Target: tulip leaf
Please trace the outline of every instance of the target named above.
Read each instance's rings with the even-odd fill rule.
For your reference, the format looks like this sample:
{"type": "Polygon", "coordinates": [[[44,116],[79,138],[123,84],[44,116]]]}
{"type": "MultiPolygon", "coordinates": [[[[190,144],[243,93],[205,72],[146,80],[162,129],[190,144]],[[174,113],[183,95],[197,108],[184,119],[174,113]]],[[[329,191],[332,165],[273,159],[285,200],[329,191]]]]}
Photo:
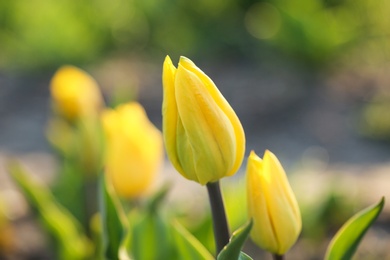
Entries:
{"type": "Polygon", "coordinates": [[[206,249],[202,243],[198,240],[184,227],[177,221],[173,221],[171,225],[172,225],[173,237],[175,243],[174,245],[177,252],[177,259],[182,259],[203,260],[210,260],[214,259],[211,253],[206,249]]]}
{"type": "Polygon", "coordinates": [[[159,207],[166,197],[170,189],[170,185],[171,186],[168,182],[168,184],[166,184],[161,188],[152,196],[147,203],[147,206],[146,206],[149,211],[157,211],[159,207]]]}
{"type": "MultiPolygon", "coordinates": [[[[119,200],[110,182],[108,182],[104,174],[101,174],[99,182],[99,208],[101,216],[102,232],[102,236],[103,254],[105,258],[114,260],[119,258],[119,250],[123,239],[124,239],[127,228],[125,224],[126,223],[125,218],[124,212],[119,200]]],[[[126,254],[124,251],[121,251],[121,254],[126,254]]],[[[122,255],[121,260],[125,257],[122,255]]]]}
{"type": "Polygon", "coordinates": [[[254,260],[252,258],[243,252],[240,252],[240,254],[238,260],[254,260]]]}
{"type": "Polygon", "coordinates": [[[46,229],[53,237],[58,247],[59,255],[59,259],[75,259],[75,260],[88,258],[92,253],[92,244],[82,231],[82,228],[79,222],[75,219],[73,215],[57,202],[49,189],[35,179],[22,168],[19,163],[15,162],[9,163],[7,168],[16,183],[21,189],[31,205],[36,211],[46,229]]]}
{"type": "Polygon", "coordinates": [[[134,259],[176,259],[172,256],[173,252],[172,243],[172,238],[168,228],[169,228],[168,224],[164,218],[156,211],[149,211],[141,212],[135,224],[134,222],[132,241],[130,250],[133,254],[134,259]]]}
{"type": "Polygon", "coordinates": [[[128,251],[132,252],[134,259],[174,259],[175,250],[173,247],[173,236],[171,231],[171,227],[165,216],[161,215],[161,206],[169,190],[169,184],[164,186],[157,192],[146,202],[145,207],[143,207],[133,216],[132,223],[132,242],[128,244],[128,251]]]}
{"type": "Polygon", "coordinates": [[[119,254],[118,252],[119,258],[121,260],[129,260],[133,258],[129,257],[132,255],[130,250],[131,246],[131,242],[132,242],[131,238],[132,234],[132,230],[130,229],[129,228],[127,232],[125,235],[124,239],[123,239],[119,249],[119,254]]]}
{"type": "Polygon", "coordinates": [[[369,207],[357,213],[344,224],[334,237],[330,243],[328,247],[325,259],[329,260],[334,259],[351,259],[357,248],[360,242],[368,229],[373,223],[375,221],[382,210],[384,205],[384,196],[380,201],[380,202],[369,207]]]}
{"type": "Polygon", "coordinates": [[[237,260],[252,259],[241,251],[242,248],[247,238],[252,227],[252,221],[249,221],[249,222],[234,232],[231,238],[230,237],[230,241],[219,254],[217,258],[217,260],[237,260]]]}

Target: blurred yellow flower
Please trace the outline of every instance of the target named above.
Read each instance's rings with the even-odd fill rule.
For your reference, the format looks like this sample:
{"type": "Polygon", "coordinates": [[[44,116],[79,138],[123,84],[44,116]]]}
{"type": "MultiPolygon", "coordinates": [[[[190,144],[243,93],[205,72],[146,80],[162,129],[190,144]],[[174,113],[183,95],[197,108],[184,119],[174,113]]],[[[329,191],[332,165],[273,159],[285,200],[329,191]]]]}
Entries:
{"type": "Polygon", "coordinates": [[[243,159],[245,148],[245,135],[240,121],[231,107],[219,91],[211,79],[190,60],[181,56],[177,70],[167,55],[163,68],[163,90],[164,94],[162,110],[163,120],[163,132],[166,150],[169,158],[176,169],[186,178],[204,185],[210,182],[214,182],[224,177],[233,175],[239,168],[243,159]]]}
{"type": "Polygon", "coordinates": [[[96,81],[92,77],[82,70],[72,66],[63,66],[56,72],[51,81],[50,86],[54,109],[61,115],[70,120],[74,120],[86,116],[97,116],[103,104],[103,99],[96,81]]]}
{"type": "Polygon", "coordinates": [[[138,103],[132,102],[120,106],[115,109],[108,109],[103,112],[102,117],[102,121],[106,137],[106,146],[105,169],[106,173],[110,178],[115,189],[120,196],[130,198],[142,195],[150,186],[155,179],[157,173],[162,163],[163,155],[163,145],[161,132],[150,122],[143,107],[138,103]]]}
{"type": "Polygon", "coordinates": [[[286,253],[296,241],[301,231],[302,224],[299,207],[284,170],[278,159],[274,154],[267,150],[264,155],[263,161],[252,151],[248,159],[246,176],[247,180],[247,190],[248,216],[253,219],[253,227],[251,231],[251,239],[259,246],[275,254],[282,255],[286,253]]]}

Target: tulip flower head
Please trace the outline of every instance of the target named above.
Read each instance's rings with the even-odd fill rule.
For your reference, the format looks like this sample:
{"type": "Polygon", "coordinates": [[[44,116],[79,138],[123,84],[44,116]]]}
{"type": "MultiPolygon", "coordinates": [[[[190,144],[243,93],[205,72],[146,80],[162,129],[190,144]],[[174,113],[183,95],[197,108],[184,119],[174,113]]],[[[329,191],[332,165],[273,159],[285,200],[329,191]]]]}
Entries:
{"type": "Polygon", "coordinates": [[[296,241],[301,231],[301,216],[297,201],[287,179],[284,169],[275,155],[267,150],[264,155],[263,161],[252,151],[248,159],[246,176],[247,180],[247,191],[248,213],[249,217],[253,219],[253,227],[250,234],[253,241],[259,246],[275,254],[282,255],[286,253],[296,241]]]}
{"type": "Polygon", "coordinates": [[[139,103],[133,102],[119,106],[115,110],[109,109],[103,112],[102,119],[106,137],[106,157],[105,164],[106,174],[109,176],[116,191],[120,196],[130,198],[142,195],[151,185],[155,179],[162,162],[163,156],[163,144],[161,132],[150,122],[143,108],[139,103]]]}
{"type": "Polygon", "coordinates": [[[186,178],[204,185],[210,182],[214,182],[224,177],[233,175],[239,168],[243,159],[245,148],[245,135],[240,121],[231,107],[219,91],[212,80],[191,61],[182,56],[177,69],[172,63],[171,59],[167,55],[163,68],[163,94],[164,94],[162,111],[163,119],[163,133],[166,151],[170,160],[178,172],[186,178]]]}
{"type": "Polygon", "coordinates": [[[103,104],[103,100],[100,91],[96,82],[92,77],[82,70],[72,66],[63,66],[56,72],[51,81],[50,87],[51,89],[51,94],[55,110],[61,115],[70,120],[74,120],[82,117],[91,116],[96,116],[103,104]]]}

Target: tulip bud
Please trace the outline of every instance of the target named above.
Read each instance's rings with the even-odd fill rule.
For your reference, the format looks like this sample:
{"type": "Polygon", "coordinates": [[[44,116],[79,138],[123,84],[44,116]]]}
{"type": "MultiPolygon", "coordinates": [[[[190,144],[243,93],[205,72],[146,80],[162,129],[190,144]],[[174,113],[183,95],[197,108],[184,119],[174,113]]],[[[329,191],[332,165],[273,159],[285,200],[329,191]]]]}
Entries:
{"type": "Polygon", "coordinates": [[[206,75],[191,61],[187,58],[181,57],[177,70],[173,65],[168,55],[164,61],[163,74],[163,90],[164,94],[162,111],[163,119],[163,132],[166,150],[170,160],[178,172],[188,179],[204,185],[210,182],[214,182],[224,177],[233,175],[239,168],[243,159],[245,147],[245,135],[238,117],[210,78],[206,75]]]}
{"type": "Polygon", "coordinates": [[[106,137],[106,152],[105,165],[106,173],[111,179],[113,185],[117,193],[123,197],[137,197],[146,191],[155,179],[158,170],[161,165],[163,157],[163,148],[161,132],[150,122],[142,106],[134,101],[117,107],[115,110],[109,109],[103,112],[102,121],[106,137]]]}
{"type": "Polygon", "coordinates": [[[263,161],[252,151],[248,159],[246,176],[247,180],[247,191],[248,213],[249,217],[253,219],[253,227],[250,234],[253,241],[259,246],[266,250],[278,255],[284,255],[296,241],[301,231],[301,217],[299,207],[293,192],[290,186],[284,170],[278,159],[274,154],[267,150],[264,155],[263,161]]]}
{"type": "Polygon", "coordinates": [[[103,104],[103,100],[97,84],[95,80],[92,77],[82,70],[72,66],[63,66],[56,72],[51,81],[50,85],[54,108],[59,114],[70,120],[75,120],[87,116],[96,116],[103,104]]]}

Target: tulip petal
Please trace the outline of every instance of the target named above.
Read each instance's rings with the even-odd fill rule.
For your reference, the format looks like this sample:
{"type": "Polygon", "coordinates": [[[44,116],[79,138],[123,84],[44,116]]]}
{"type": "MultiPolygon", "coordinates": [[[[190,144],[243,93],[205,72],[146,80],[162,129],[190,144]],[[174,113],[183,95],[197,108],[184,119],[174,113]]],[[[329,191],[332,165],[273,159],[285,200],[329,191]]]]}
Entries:
{"type": "Polygon", "coordinates": [[[277,254],[282,255],[288,251],[298,238],[302,226],[300,213],[298,205],[292,190],[288,182],[284,169],[275,155],[267,150],[262,160],[252,151],[248,161],[247,175],[249,215],[253,217],[254,221],[254,227],[251,235],[254,241],[265,249],[277,254]]]}
{"type": "Polygon", "coordinates": [[[279,245],[276,253],[283,254],[295,243],[297,236],[285,234],[299,234],[301,227],[301,220],[297,202],[296,202],[295,197],[289,184],[284,170],[279,161],[274,154],[267,150],[264,155],[264,173],[263,177],[267,184],[263,187],[269,209],[270,218],[274,220],[278,225],[274,225],[275,235],[279,245]]]}
{"type": "Polygon", "coordinates": [[[107,109],[102,115],[102,121],[106,135],[106,173],[110,177],[114,187],[119,194],[124,197],[135,197],[139,196],[147,190],[155,178],[162,161],[163,155],[162,139],[160,131],[148,120],[146,113],[142,106],[139,103],[133,102],[119,106],[115,110],[107,109]]]}
{"type": "Polygon", "coordinates": [[[230,171],[225,175],[230,176],[235,174],[241,165],[244,156],[245,150],[245,136],[244,131],[240,122],[237,116],[234,111],[226,100],[215,85],[213,81],[189,59],[181,56],[180,63],[184,68],[193,73],[199,78],[206,88],[207,91],[217,105],[227,117],[233,127],[234,131],[234,135],[236,143],[236,150],[235,159],[232,167],[230,171]]]}
{"type": "MultiPolygon", "coordinates": [[[[198,179],[201,184],[205,184],[209,182],[215,181],[225,176],[227,172],[230,172],[234,162],[230,161],[226,161],[226,158],[235,158],[236,151],[236,147],[233,127],[230,121],[210,95],[203,82],[195,74],[188,70],[179,63],[175,81],[175,92],[179,116],[183,124],[187,138],[194,155],[193,157],[195,170],[198,175],[198,179]]],[[[185,159],[181,157],[178,159],[185,159]]]]}
{"type": "Polygon", "coordinates": [[[193,158],[194,158],[194,155],[192,146],[185,130],[182,123],[181,119],[179,118],[177,125],[177,149],[178,159],[182,165],[185,165],[185,176],[183,173],[183,176],[190,180],[193,180],[197,182],[200,182],[198,176],[197,176],[193,158]]]}
{"type": "Polygon", "coordinates": [[[165,59],[163,67],[163,93],[164,97],[162,106],[163,122],[163,134],[165,145],[169,159],[177,170],[184,176],[185,176],[184,172],[178,158],[176,141],[177,137],[177,131],[178,125],[180,125],[177,108],[175,93],[174,78],[175,80],[176,69],[173,64],[169,56],[168,55],[165,59]]]}
{"type": "Polygon", "coordinates": [[[164,97],[162,110],[163,118],[164,140],[168,156],[173,165],[185,178],[196,181],[203,185],[207,183],[216,181],[226,176],[233,175],[239,168],[243,160],[245,145],[245,137],[241,124],[233,110],[210,79],[187,58],[181,57],[177,70],[173,65],[168,55],[164,61],[163,72],[163,87],[164,97]]]}
{"type": "Polygon", "coordinates": [[[275,236],[274,226],[270,217],[269,211],[266,198],[264,192],[263,187],[267,185],[262,177],[263,175],[263,160],[256,155],[252,150],[248,160],[247,173],[247,192],[249,217],[253,219],[254,226],[251,231],[251,236],[254,241],[259,244],[265,249],[272,251],[276,251],[277,249],[278,243],[275,236]]]}
{"type": "Polygon", "coordinates": [[[97,82],[88,74],[84,71],[78,68],[71,66],[63,66],[56,72],[51,81],[50,85],[51,95],[54,102],[54,106],[60,114],[72,120],[87,116],[96,116],[101,108],[103,101],[97,82]]]}

